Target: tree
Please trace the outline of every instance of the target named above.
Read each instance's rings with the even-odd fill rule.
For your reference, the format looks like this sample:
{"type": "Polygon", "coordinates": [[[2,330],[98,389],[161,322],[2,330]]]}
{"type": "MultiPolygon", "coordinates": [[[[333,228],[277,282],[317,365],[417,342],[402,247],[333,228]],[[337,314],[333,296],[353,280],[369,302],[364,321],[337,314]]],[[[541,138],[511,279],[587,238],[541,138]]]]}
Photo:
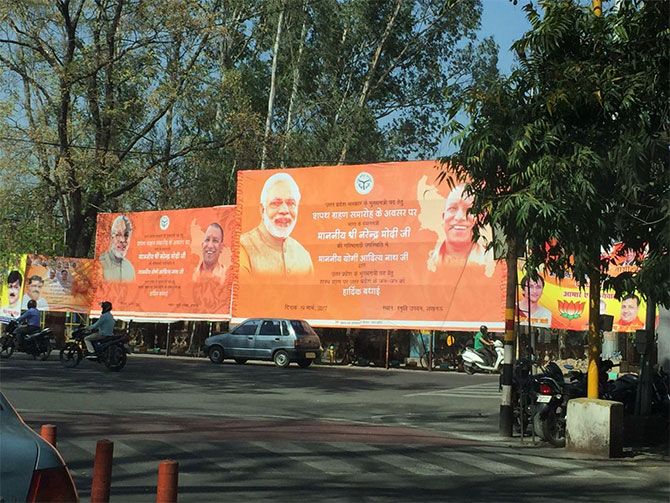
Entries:
{"type": "Polygon", "coordinates": [[[166,163],[200,148],[209,143],[185,138],[180,143],[172,131],[174,108],[181,94],[185,92],[213,29],[209,21],[218,8],[217,2],[181,2],[165,0],[149,4],[126,0],[96,2],[60,0],[54,2],[19,1],[3,8],[0,27],[0,62],[8,72],[3,76],[15,86],[11,97],[21,104],[19,113],[9,113],[10,135],[4,141],[8,150],[14,141],[31,142],[34,146],[26,162],[28,179],[50,204],[52,217],[46,229],[65,228],[65,247],[58,251],[74,256],[84,256],[89,252],[97,211],[121,209],[120,199],[135,188],[166,163]],[[169,132],[166,139],[158,130],[169,132]]]}
{"type": "Polygon", "coordinates": [[[601,250],[618,241],[638,251],[647,242],[652,252],[635,284],[647,296],[658,288],[643,278],[649,274],[668,289],[667,250],[667,150],[667,90],[658,89],[667,83],[667,44],[667,2],[622,2],[620,8],[599,19],[575,0],[539,1],[539,8],[529,4],[524,8],[533,28],[514,44],[521,59],[510,80],[493,86],[491,92],[477,88],[468,97],[474,121],[464,135],[458,159],[472,178],[476,196],[475,210],[487,210],[481,223],[498,223],[504,231],[526,239],[532,251],[529,260],[535,271],[541,266],[560,278],[571,274],[580,285],[590,287],[589,371],[592,375],[599,353],[598,322],[601,276],[608,266],[601,258],[601,250]],[[641,88],[645,85],[660,93],[657,98],[641,88]],[[658,259],[665,260],[665,270],[657,266],[658,259]],[[632,41],[631,33],[641,36],[632,41]],[[660,51],[652,54],[651,47],[660,51]]]}
{"type": "Polygon", "coordinates": [[[477,42],[476,33],[481,13],[481,0],[399,0],[387,3],[374,0],[234,0],[158,0],[150,3],[137,0],[19,0],[0,6],[0,104],[0,120],[4,126],[0,162],[4,182],[0,188],[1,230],[17,229],[6,243],[8,250],[84,256],[90,254],[97,212],[202,206],[235,202],[236,171],[264,166],[289,166],[371,161],[426,155],[437,147],[446,109],[467,83],[491,71],[495,62],[492,41],[477,42]],[[17,180],[34,196],[32,206],[19,210],[9,206],[18,193],[17,180]]]}

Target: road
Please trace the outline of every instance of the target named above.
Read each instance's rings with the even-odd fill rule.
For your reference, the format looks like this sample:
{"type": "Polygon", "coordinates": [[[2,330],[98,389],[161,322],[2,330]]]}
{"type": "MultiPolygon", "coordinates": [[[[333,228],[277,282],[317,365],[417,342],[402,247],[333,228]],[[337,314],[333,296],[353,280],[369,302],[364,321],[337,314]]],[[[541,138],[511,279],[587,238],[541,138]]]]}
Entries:
{"type": "Polygon", "coordinates": [[[179,501],[293,501],[297,500],[394,502],[427,501],[582,501],[628,501],[633,494],[637,500],[667,502],[670,498],[669,465],[658,456],[642,454],[618,460],[590,460],[528,440],[499,438],[497,431],[499,400],[497,376],[348,367],[277,368],[264,364],[212,364],[205,360],[185,360],[132,356],[122,373],[110,373],[94,362],[85,361],[75,369],[63,369],[55,358],[41,363],[19,354],[0,362],[0,387],[34,430],[49,422],[58,426],[58,447],[72,471],[84,503],[88,501],[96,440],[108,439],[114,442],[112,502],[154,502],[157,466],[162,458],[179,461],[179,501]]]}

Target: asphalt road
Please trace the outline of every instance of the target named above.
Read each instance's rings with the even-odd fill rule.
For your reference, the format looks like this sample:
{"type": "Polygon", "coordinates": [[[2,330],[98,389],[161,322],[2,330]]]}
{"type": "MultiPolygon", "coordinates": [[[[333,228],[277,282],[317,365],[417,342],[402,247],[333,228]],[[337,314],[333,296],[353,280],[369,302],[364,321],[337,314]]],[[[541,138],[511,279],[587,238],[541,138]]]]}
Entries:
{"type": "Polygon", "coordinates": [[[394,502],[419,501],[629,501],[668,501],[670,497],[670,464],[659,456],[640,453],[620,460],[592,460],[528,440],[499,438],[497,431],[500,399],[497,376],[349,367],[276,368],[267,364],[213,365],[207,361],[132,356],[123,372],[112,374],[96,363],[84,360],[76,369],[63,369],[54,356],[47,362],[37,362],[24,355],[0,361],[0,387],[34,430],[49,422],[58,426],[58,447],[72,471],[84,502],[88,501],[96,440],[108,439],[114,442],[112,502],[154,502],[157,466],[163,458],[179,461],[179,501],[293,501],[297,500],[394,502]]]}

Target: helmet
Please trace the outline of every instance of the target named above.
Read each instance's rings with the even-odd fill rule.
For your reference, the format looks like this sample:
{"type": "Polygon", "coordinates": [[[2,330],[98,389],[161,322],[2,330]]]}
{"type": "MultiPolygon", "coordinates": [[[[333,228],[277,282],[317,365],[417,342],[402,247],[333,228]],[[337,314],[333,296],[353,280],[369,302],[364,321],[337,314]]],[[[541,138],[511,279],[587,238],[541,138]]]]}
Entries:
{"type": "Polygon", "coordinates": [[[34,300],[32,299],[28,301],[27,306],[28,309],[35,308],[37,307],[37,302],[34,300]]]}
{"type": "Polygon", "coordinates": [[[112,303],[108,301],[103,301],[101,304],[102,311],[103,313],[108,312],[112,310],[112,303]]]}
{"type": "Polygon", "coordinates": [[[486,325],[482,325],[481,327],[480,325],[480,331],[483,332],[487,332],[488,329],[486,325]]]}

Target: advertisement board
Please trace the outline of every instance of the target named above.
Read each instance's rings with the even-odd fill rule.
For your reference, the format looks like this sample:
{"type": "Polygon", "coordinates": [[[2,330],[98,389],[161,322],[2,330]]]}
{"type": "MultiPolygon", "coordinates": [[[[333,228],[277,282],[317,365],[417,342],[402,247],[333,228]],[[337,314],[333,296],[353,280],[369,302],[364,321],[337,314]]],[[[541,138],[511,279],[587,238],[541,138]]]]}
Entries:
{"type": "Polygon", "coordinates": [[[248,171],[238,172],[237,209],[240,226],[233,253],[239,258],[233,305],[233,321],[256,316],[305,318],[317,326],[343,326],[475,330],[483,323],[494,329],[503,329],[505,274],[504,263],[495,261],[492,252],[485,249],[490,232],[476,243],[472,242],[473,216],[468,213],[473,200],[463,194],[463,186],[456,184],[450,174],[440,183],[441,166],[435,160],[377,164],[248,171]]]}
{"type": "MultiPolygon", "coordinates": [[[[520,324],[528,323],[528,312],[530,312],[532,326],[581,331],[588,331],[589,305],[588,284],[581,290],[574,280],[568,277],[561,280],[549,274],[539,275],[536,280],[526,274],[521,260],[518,272],[519,281],[518,312],[520,324]]],[[[643,328],[646,314],[646,303],[640,294],[628,295],[619,300],[612,291],[601,291],[600,313],[614,316],[613,331],[630,332],[643,328]]]]}
{"type": "Polygon", "coordinates": [[[100,280],[91,310],[97,312],[99,302],[106,300],[112,301],[114,315],[136,319],[174,319],[225,320],[230,318],[232,244],[235,214],[233,205],[216,207],[114,214],[99,214],[97,222],[95,256],[100,268],[100,280]]]}
{"type": "Polygon", "coordinates": [[[24,275],[27,257],[26,255],[19,255],[9,259],[3,264],[2,271],[2,280],[0,284],[0,318],[5,321],[9,318],[21,316],[21,294],[24,282],[24,275]]]}
{"type": "Polygon", "coordinates": [[[48,257],[40,255],[30,255],[27,260],[25,282],[21,304],[22,309],[27,309],[27,304],[30,299],[35,300],[40,311],[77,312],[88,313],[95,294],[95,286],[99,280],[100,271],[95,260],[89,259],[58,257],[48,257]]]}

